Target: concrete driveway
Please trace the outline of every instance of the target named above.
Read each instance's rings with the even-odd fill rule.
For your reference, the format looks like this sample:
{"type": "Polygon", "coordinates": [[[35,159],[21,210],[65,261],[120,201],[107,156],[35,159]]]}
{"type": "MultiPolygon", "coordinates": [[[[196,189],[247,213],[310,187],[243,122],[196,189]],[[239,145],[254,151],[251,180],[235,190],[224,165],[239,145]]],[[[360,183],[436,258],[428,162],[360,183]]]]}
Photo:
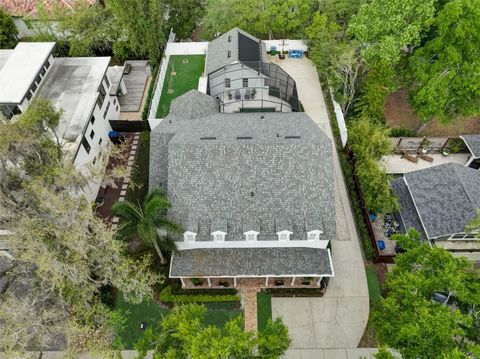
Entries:
{"type": "MultiPolygon", "coordinates": [[[[272,305],[273,317],[282,317],[288,327],[292,341],[291,349],[287,353],[287,358],[302,358],[308,351],[308,357],[323,358],[324,351],[319,349],[332,348],[356,348],[363,334],[368,319],[369,309],[368,289],[363,258],[342,172],[336,150],[334,154],[337,230],[337,240],[332,242],[332,253],[335,277],[330,280],[326,295],[321,298],[272,298],[272,305]]],[[[311,61],[307,59],[290,59],[280,60],[276,58],[275,62],[283,68],[295,79],[299,96],[306,112],[319,127],[333,140],[333,137],[323,96],[317,72],[311,61]]]]}

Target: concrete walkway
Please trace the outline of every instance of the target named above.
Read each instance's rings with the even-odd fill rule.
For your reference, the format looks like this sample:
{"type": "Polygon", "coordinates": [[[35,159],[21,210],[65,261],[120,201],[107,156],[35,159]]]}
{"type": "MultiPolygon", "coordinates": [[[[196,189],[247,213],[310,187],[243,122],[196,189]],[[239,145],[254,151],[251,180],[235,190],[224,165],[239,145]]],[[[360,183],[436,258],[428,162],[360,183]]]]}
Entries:
{"type": "MultiPolygon", "coordinates": [[[[274,317],[282,317],[289,329],[293,344],[285,357],[290,358],[348,358],[346,348],[356,348],[363,334],[368,319],[369,309],[368,291],[364,265],[359,241],[339,160],[334,146],[335,189],[336,195],[337,240],[332,242],[332,253],[335,277],[330,280],[326,295],[321,298],[272,298],[272,311],[274,317]],[[320,350],[326,348],[342,348],[341,352],[320,350]]],[[[277,57],[275,61],[295,79],[299,96],[306,112],[319,127],[333,140],[333,136],[317,72],[311,61],[307,59],[291,59],[279,60],[277,57]]]]}

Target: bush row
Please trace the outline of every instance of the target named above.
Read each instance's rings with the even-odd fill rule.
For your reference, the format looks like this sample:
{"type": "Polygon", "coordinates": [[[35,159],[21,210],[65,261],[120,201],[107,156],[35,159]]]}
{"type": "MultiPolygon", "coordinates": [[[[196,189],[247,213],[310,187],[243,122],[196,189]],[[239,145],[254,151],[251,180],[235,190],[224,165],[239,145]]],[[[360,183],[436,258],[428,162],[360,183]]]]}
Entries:
{"type": "Polygon", "coordinates": [[[365,257],[370,260],[373,259],[375,253],[371,243],[371,240],[368,229],[365,223],[357,192],[356,193],[353,177],[353,167],[343,149],[341,142],[340,133],[335,115],[327,81],[320,76],[321,84],[328,112],[332,130],[334,136],[335,142],[339,156],[340,162],[349,194],[352,204],[356,225],[360,237],[363,245],[363,249],[365,257]]]}
{"type": "Polygon", "coordinates": [[[156,79],[158,71],[158,66],[157,66],[152,69],[152,75],[151,79],[147,96],[147,99],[144,106],[142,114],[142,120],[147,120],[148,118],[149,111],[151,106],[152,99],[154,94],[155,86],[156,79]]]}
{"type": "Polygon", "coordinates": [[[226,302],[239,301],[240,299],[239,295],[226,294],[222,295],[214,294],[198,294],[173,294],[171,286],[166,286],[161,292],[159,296],[160,301],[167,303],[198,303],[221,302],[226,302]]]}

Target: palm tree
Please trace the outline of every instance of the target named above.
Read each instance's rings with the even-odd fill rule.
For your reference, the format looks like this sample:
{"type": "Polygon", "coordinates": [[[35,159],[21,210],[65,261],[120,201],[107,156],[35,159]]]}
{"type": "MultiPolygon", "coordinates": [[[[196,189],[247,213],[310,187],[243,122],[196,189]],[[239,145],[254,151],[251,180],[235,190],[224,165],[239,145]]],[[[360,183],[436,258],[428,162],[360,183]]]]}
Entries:
{"type": "Polygon", "coordinates": [[[166,218],[166,212],[172,205],[161,188],[156,188],[147,195],[144,200],[143,206],[126,201],[118,202],[112,206],[112,213],[123,220],[118,230],[119,235],[124,238],[129,238],[136,236],[142,239],[145,243],[154,247],[160,258],[161,264],[166,264],[167,261],[162,251],[173,251],[177,249],[175,243],[168,235],[168,233],[180,233],[182,230],[181,226],[166,218]]]}

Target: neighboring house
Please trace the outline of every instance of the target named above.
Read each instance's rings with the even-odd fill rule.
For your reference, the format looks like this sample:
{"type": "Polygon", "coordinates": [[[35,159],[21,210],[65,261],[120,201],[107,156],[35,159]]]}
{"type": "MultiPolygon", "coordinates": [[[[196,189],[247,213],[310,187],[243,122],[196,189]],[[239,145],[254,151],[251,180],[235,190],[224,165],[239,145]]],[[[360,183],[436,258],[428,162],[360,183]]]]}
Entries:
{"type": "Polygon", "coordinates": [[[468,159],[466,164],[464,165],[476,169],[480,169],[480,135],[463,135],[459,137],[464,141],[464,142],[468,149],[470,153],[470,157],[468,159]]]}
{"type": "Polygon", "coordinates": [[[394,193],[399,197],[400,209],[400,217],[404,229],[415,228],[421,233],[423,238],[438,246],[457,253],[480,253],[480,242],[474,233],[469,234],[465,233],[465,227],[469,220],[476,217],[477,210],[480,206],[480,171],[457,163],[449,163],[408,173],[403,176],[392,181],[391,187],[394,193]]]}
{"type": "Polygon", "coordinates": [[[290,287],[326,287],[329,278],[334,276],[329,242],[336,237],[334,178],[331,141],[305,113],[220,113],[217,99],[193,89],[172,101],[169,114],[151,133],[149,189],[162,186],[173,204],[167,215],[183,226],[185,232],[176,239],[179,253],[172,255],[170,277],[179,278],[184,287],[206,286],[211,287],[237,287],[252,281],[263,287],[285,286],[290,287]]]}
{"type": "Polygon", "coordinates": [[[236,112],[275,111],[279,112],[300,111],[300,106],[295,81],[282,69],[276,64],[267,62],[265,43],[240,29],[234,28],[209,43],[207,53],[205,68],[205,73],[208,77],[207,94],[219,99],[221,112],[236,112]]]}
{"type": "MultiPolygon", "coordinates": [[[[57,109],[64,111],[56,132],[62,140],[67,160],[71,160],[79,168],[90,163],[95,164],[101,154],[106,152],[109,143],[108,133],[111,129],[109,121],[119,119],[120,108],[116,93],[111,91],[112,86],[119,87],[111,82],[108,75],[114,70],[109,67],[110,57],[54,58],[52,54],[55,43],[20,43],[13,50],[0,50],[0,115],[9,119],[27,110],[32,100],[36,97],[50,99],[57,109]]],[[[100,184],[96,183],[90,185],[87,195],[90,199],[94,199],[98,191],[100,184]]]]}

